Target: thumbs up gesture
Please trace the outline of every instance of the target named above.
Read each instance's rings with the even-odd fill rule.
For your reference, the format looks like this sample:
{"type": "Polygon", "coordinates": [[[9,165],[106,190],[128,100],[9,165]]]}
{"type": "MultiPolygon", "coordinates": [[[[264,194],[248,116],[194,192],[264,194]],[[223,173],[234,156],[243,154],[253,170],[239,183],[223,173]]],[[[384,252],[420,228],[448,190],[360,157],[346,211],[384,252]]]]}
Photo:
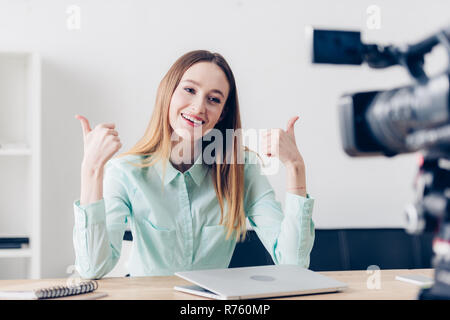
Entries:
{"type": "Polygon", "coordinates": [[[288,122],[286,131],[282,129],[271,129],[261,135],[260,146],[263,154],[269,157],[276,157],[280,159],[280,161],[287,165],[300,162],[303,163],[303,159],[297,147],[295,138],[294,127],[295,122],[300,118],[297,116],[292,118],[288,122]]]}
{"type": "Polygon", "coordinates": [[[85,116],[77,115],[74,117],[80,120],[83,134],[84,148],[83,167],[94,170],[103,168],[106,163],[122,146],[116,130],[114,130],[116,124],[110,123],[103,123],[99,124],[93,129],[91,129],[89,122],[85,116]]]}

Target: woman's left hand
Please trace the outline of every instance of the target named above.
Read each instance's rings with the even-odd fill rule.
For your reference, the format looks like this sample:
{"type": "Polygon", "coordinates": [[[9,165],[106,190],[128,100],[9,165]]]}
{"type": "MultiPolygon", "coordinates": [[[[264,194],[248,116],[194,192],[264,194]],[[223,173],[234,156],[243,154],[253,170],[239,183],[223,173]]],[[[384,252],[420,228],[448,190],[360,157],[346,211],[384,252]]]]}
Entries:
{"type": "Polygon", "coordinates": [[[296,142],[294,130],[294,124],[299,118],[297,115],[289,120],[287,126],[287,130],[285,131],[282,129],[270,129],[266,132],[261,135],[261,149],[266,156],[271,157],[275,157],[279,158],[281,162],[286,165],[303,164],[303,159],[297,147],[296,142]]]}

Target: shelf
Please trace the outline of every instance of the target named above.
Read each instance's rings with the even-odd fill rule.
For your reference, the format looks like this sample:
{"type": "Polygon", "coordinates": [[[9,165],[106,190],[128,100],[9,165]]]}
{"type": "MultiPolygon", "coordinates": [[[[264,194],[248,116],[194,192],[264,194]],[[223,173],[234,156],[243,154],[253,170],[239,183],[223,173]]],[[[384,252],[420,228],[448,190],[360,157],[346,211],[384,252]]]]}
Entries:
{"type": "Polygon", "coordinates": [[[40,278],[41,270],[41,153],[41,112],[41,60],[38,52],[10,52],[0,51],[0,175],[1,179],[0,186],[0,233],[23,235],[34,241],[32,246],[24,245],[20,248],[0,248],[0,258],[10,258],[1,260],[0,275],[1,279],[17,272],[25,266],[27,274],[20,276],[35,279],[40,278]]]}
{"type": "Polygon", "coordinates": [[[24,248],[22,249],[0,249],[0,258],[9,258],[26,257],[30,257],[32,256],[32,252],[30,248],[24,248]]]}
{"type": "Polygon", "coordinates": [[[31,149],[27,148],[19,148],[15,149],[11,148],[7,148],[1,149],[0,147],[0,156],[28,156],[32,154],[32,153],[31,149]]]}

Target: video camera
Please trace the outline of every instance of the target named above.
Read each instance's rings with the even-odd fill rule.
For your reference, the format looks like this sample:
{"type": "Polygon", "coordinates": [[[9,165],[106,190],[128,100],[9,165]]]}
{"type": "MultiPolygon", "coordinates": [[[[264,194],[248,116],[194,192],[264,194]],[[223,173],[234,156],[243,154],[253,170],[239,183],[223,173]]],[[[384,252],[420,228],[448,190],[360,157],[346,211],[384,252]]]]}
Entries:
{"type": "Polygon", "coordinates": [[[435,231],[433,243],[435,275],[435,281],[431,289],[421,291],[420,299],[450,299],[450,156],[450,27],[445,28],[421,41],[411,45],[402,46],[366,44],[361,41],[361,32],[354,31],[314,29],[309,27],[307,31],[310,38],[312,63],[329,64],[360,65],[366,63],[372,68],[385,68],[398,65],[403,67],[409,72],[413,84],[388,90],[351,93],[342,95],[338,103],[341,137],[343,148],[347,154],[354,157],[383,155],[389,157],[404,153],[422,152],[422,160],[415,183],[415,187],[417,198],[416,203],[406,207],[407,231],[413,234],[419,234],[425,231],[435,231]],[[424,71],[425,56],[437,45],[443,46],[448,54],[449,59],[446,70],[437,75],[430,77],[424,71]]]}

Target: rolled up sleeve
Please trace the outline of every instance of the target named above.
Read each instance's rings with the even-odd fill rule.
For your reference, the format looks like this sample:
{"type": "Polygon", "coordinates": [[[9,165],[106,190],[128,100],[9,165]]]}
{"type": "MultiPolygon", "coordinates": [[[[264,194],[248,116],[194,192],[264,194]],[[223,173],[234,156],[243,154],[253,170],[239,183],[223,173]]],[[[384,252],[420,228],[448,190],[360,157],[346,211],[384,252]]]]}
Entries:
{"type": "Polygon", "coordinates": [[[102,277],[112,270],[119,260],[122,245],[122,241],[130,211],[128,191],[124,184],[124,180],[117,171],[109,166],[105,169],[104,183],[103,181],[104,198],[100,200],[86,205],[81,205],[79,200],[74,201],[73,205],[74,209],[74,219],[73,240],[75,252],[75,266],[81,277],[92,279],[98,279],[102,277]]]}
{"type": "Polygon", "coordinates": [[[270,254],[275,264],[293,264],[308,268],[310,260],[310,255],[314,242],[315,234],[312,216],[314,201],[310,196],[304,197],[287,192],[285,196],[285,208],[284,213],[280,202],[276,200],[274,191],[265,175],[261,174],[260,166],[257,162],[246,165],[245,174],[245,194],[246,214],[250,224],[257,234],[266,249],[270,254]]]}

